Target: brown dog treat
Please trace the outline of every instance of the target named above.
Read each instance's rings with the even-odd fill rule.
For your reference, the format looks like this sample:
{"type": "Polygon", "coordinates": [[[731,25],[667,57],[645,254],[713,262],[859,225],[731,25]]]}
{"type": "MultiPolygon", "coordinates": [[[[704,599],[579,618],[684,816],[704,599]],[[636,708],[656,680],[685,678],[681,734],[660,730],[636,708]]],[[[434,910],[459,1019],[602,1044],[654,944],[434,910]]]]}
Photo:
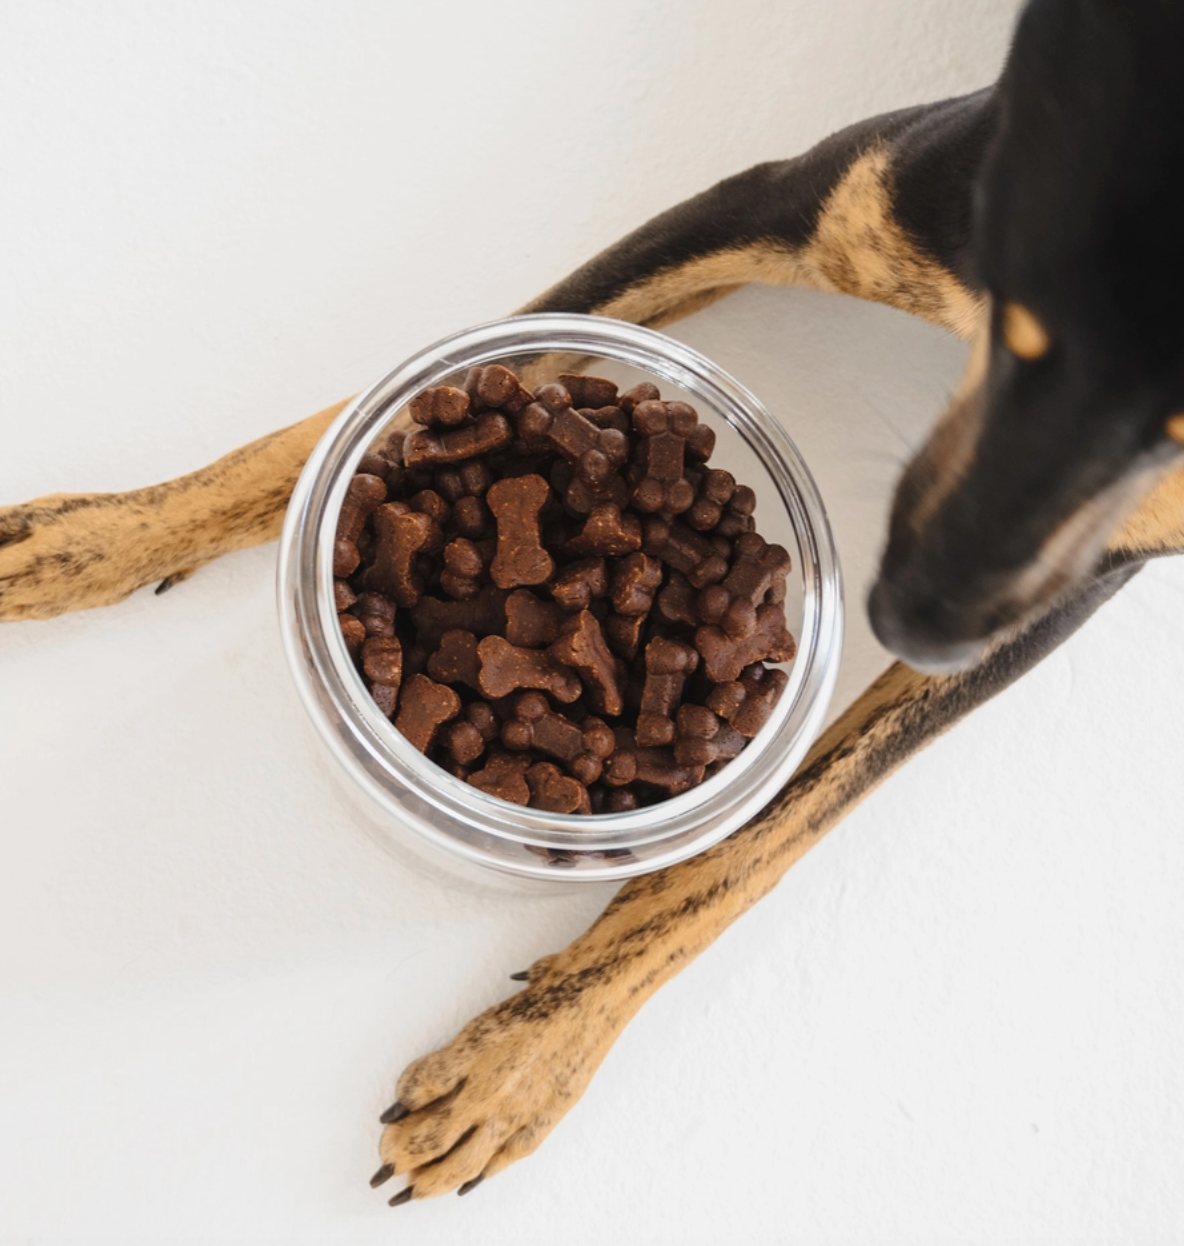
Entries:
{"type": "Polygon", "coordinates": [[[787,673],[775,668],[767,668],[760,662],[742,671],[739,680],[717,685],[708,696],[706,703],[708,707],[727,721],[743,736],[750,738],[756,735],[768,720],[788,681],[787,673]]]}
{"type": "Polygon", "coordinates": [[[620,615],[646,616],[653,608],[653,598],[662,581],[662,568],[658,559],[636,551],[617,562],[613,573],[611,593],[614,610],[620,615]]]}
{"type": "Polygon", "coordinates": [[[358,598],[346,580],[342,579],[334,579],[334,602],[336,611],[341,614],[355,604],[358,598]]]}
{"type": "Polygon", "coordinates": [[[459,537],[447,544],[443,552],[445,567],[440,576],[440,587],[452,597],[459,600],[466,600],[476,596],[480,588],[480,582],[485,572],[485,562],[482,552],[474,542],[464,537],[459,537]]]}
{"type": "Polygon", "coordinates": [[[642,438],[640,449],[640,479],[632,494],[632,502],[637,509],[647,513],[661,511],[671,514],[679,514],[690,508],[695,498],[694,488],[684,475],[684,454],[687,441],[687,433],[698,423],[694,411],[687,404],[646,401],[636,405],[632,413],[633,425],[642,438]]]}
{"type": "Polygon", "coordinates": [[[541,600],[526,588],[513,591],[506,600],[506,639],[514,646],[530,648],[543,648],[557,640],[560,624],[564,617],[563,611],[554,603],[541,600]]]}
{"type": "Polygon", "coordinates": [[[615,742],[612,731],[599,719],[590,716],[580,725],[552,711],[544,696],[537,692],[527,692],[516,699],[513,717],[501,727],[501,742],[512,751],[522,751],[533,748],[563,762],[570,773],[585,784],[594,782],[601,774],[604,759],[614,750],[615,742]]]}
{"type": "Polygon", "coordinates": [[[437,470],[435,476],[435,488],[453,505],[463,497],[482,497],[493,482],[493,474],[487,463],[482,460],[467,460],[455,465],[445,465],[437,470]]]}
{"type": "Polygon", "coordinates": [[[410,417],[414,422],[427,428],[454,427],[463,423],[470,410],[470,398],[466,392],[449,386],[440,386],[424,390],[410,402],[410,417]]]}
{"type": "Polygon", "coordinates": [[[474,496],[466,496],[457,500],[453,507],[452,520],[458,534],[472,540],[479,540],[492,535],[494,530],[493,518],[486,504],[482,498],[474,496]]]}
{"type": "Polygon", "coordinates": [[[734,477],[728,471],[712,469],[703,473],[697,485],[695,500],[684,516],[686,523],[696,531],[707,531],[716,527],[723,515],[725,507],[730,500],[736,488],[734,477]]]}
{"type": "Polygon", "coordinates": [[[572,405],[578,408],[598,408],[611,406],[617,402],[617,386],[612,381],[592,375],[564,373],[558,377],[559,384],[568,391],[572,405]]]}
{"type": "Polygon", "coordinates": [[[753,512],[756,506],[756,497],[754,492],[749,486],[737,486],[720,520],[715,529],[716,533],[729,539],[737,537],[754,530],[753,512]]]}
{"type": "Polygon", "coordinates": [[[393,716],[397,708],[399,689],[397,685],[393,685],[371,682],[367,685],[371,697],[382,713],[389,719],[393,716]]]}
{"type": "Polygon", "coordinates": [[[671,744],[675,737],[674,713],[679,704],[686,677],[698,667],[699,653],[689,645],[659,637],[650,641],[645,650],[646,675],[635,732],[637,744],[643,747],[658,747],[671,744]]]}
{"type": "Polygon", "coordinates": [[[639,550],[642,544],[642,530],[640,520],[633,514],[623,514],[619,506],[611,502],[595,505],[578,534],[566,542],[565,551],[576,556],[620,556],[639,550]]]}
{"type": "Polygon", "coordinates": [[[524,777],[534,760],[528,755],[513,755],[499,752],[491,755],[483,769],[469,775],[467,782],[488,794],[518,805],[526,806],[529,802],[531,792],[524,777]]]}
{"type": "Polygon", "coordinates": [[[703,659],[706,676],[714,683],[725,683],[737,680],[744,669],[754,663],[767,661],[780,662],[792,660],[796,652],[796,641],[786,629],[783,605],[770,603],[757,608],[755,629],[747,638],[733,639],[717,625],[700,627],[695,635],[695,644],[703,659]]]}
{"type": "Polygon", "coordinates": [[[641,634],[647,619],[642,615],[626,616],[611,614],[603,621],[602,628],[608,647],[617,657],[631,661],[638,652],[641,634]]]}
{"type": "Polygon", "coordinates": [[[696,589],[723,580],[729,568],[727,560],[716,549],[709,539],[676,522],[667,522],[660,518],[652,518],[646,521],[644,537],[644,550],[687,578],[696,589]]]}
{"type": "Polygon", "coordinates": [[[455,691],[421,674],[416,674],[405,683],[395,727],[421,752],[426,753],[430,747],[440,726],[456,716],[460,712],[461,702],[455,691]]]}
{"type": "Polygon", "coordinates": [[[434,647],[439,644],[445,632],[455,629],[469,631],[479,637],[504,632],[506,621],[505,605],[507,593],[493,585],[485,585],[474,598],[462,601],[446,601],[426,596],[422,597],[413,610],[411,615],[420,643],[434,647]]]}
{"type": "Polygon", "coordinates": [[[600,428],[611,428],[627,435],[631,430],[631,423],[628,416],[618,405],[613,405],[596,408],[582,407],[576,406],[582,415],[600,428]]]}
{"type": "Polygon", "coordinates": [[[379,591],[394,599],[398,606],[413,607],[423,592],[423,580],[414,570],[414,557],[440,539],[440,529],[428,515],[408,510],[399,503],[387,503],[376,510],[374,518],[377,539],[374,562],[364,577],[365,586],[372,591],[379,591]]]}
{"type": "Polygon", "coordinates": [[[336,538],[334,545],[332,570],[335,578],[344,578],[352,575],[361,563],[361,555],[355,543],[343,538],[336,538]]]}
{"type": "Polygon", "coordinates": [[[587,515],[595,506],[610,502],[621,508],[627,507],[630,490],[625,480],[604,455],[593,449],[574,467],[563,460],[558,460],[552,472],[552,485],[563,498],[565,507],[574,515],[587,515]],[[556,483],[561,478],[562,484],[556,483]]]}
{"type": "Polygon", "coordinates": [[[626,728],[618,728],[615,732],[617,747],[605,764],[603,781],[611,787],[621,787],[637,782],[646,783],[665,790],[669,796],[678,795],[701,782],[703,777],[703,767],[682,767],[676,761],[670,748],[642,748],[637,745],[633,733],[626,728]]]}
{"type": "Polygon", "coordinates": [[[636,794],[628,788],[619,788],[608,792],[606,804],[607,812],[616,813],[631,811],[639,807],[639,802],[636,794]]]}
{"type": "Polygon", "coordinates": [[[768,544],[756,532],[741,535],[735,542],[733,563],[727,575],[720,584],[707,587],[700,594],[697,605],[700,616],[706,624],[717,624],[732,637],[738,639],[750,634],[755,627],[756,610],[765,600],[774,584],[783,584],[791,564],[790,556],[782,546],[768,544]]]}
{"type": "Polygon", "coordinates": [[[404,678],[408,679],[411,675],[425,673],[432,651],[424,645],[419,643],[410,643],[404,646],[404,678]]]}
{"type": "Polygon", "coordinates": [[[405,443],[404,454],[406,466],[410,468],[422,464],[452,463],[488,454],[510,443],[513,437],[512,429],[505,416],[495,412],[488,412],[478,417],[475,424],[444,433],[438,433],[425,430],[411,434],[405,443]]]}
{"type": "Polygon", "coordinates": [[[572,703],[582,692],[580,681],[572,670],[549,652],[514,647],[501,636],[488,636],[477,645],[481,664],[479,679],[480,690],[486,697],[499,698],[519,689],[530,688],[546,691],[563,703],[572,703]]]}
{"type": "Polygon", "coordinates": [[[340,629],[348,651],[352,657],[356,655],[366,638],[365,628],[361,621],[351,614],[339,614],[338,618],[340,629]]]}
{"type": "Polygon", "coordinates": [[[621,394],[617,400],[617,404],[626,414],[631,416],[637,405],[646,401],[657,401],[660,397],[660,393],[656,386],[648,382],[642,382],[621,394]]]}
{"type": "Polygon", "coordinates": [[[380,477],[367,474],[355,474],[347,489],[338,520],[336,535],[340,539],[356,542],[367,520],[377,507],[386,500],[387,493],[386,484],[380,477]]]}
{"type": "Polygon", "coordinates": [[[572,612],[588,609],[593,600],[603,597],[608,591],[608,576],[604,558],[591,558],[572,563],[556,576],[549,586],[553,600],[565,611],[572,612]]]}
{"type": "Polygon", "coordinates": [[[401,642],[394,636],[368,636],[361,646],[362,667],[366,676],[376,684],[382,684],[398,690],[403,678],[403,652],[401,642]]]}
{"type": "Polygon", "coordinates": [[[744,747],[747,741],[735,728],[724,722],[709,709],[700,705],[682,705],[679,710],[676,721],[676,737],[674,745],[674,756],[677,763],[688,767],[707,766],[719,760],[732,760],[744,747]]]}
{"type": "Polygon", "coordinates": [[[476,727],[482,738],[487,744],[497,738],[499,730],[499,721],[492,707],[486,701],[475,701],[468,706],[464,712],[464,719],[476,727]]]}
{"type": "Polygon", "coordinates": [[[486,743],[479,729],[471,722],[463,720],[450,723],[444,730],[442,737],[442,744],[455,762],[468,767],[482,756],[486,747],[486,743]]]}
{"type": "Polygon", "coordinates": [[[530,791],[529,806],[550,812],[566,814],[590,814],[591,808],[587,788],[576,779],[564,775],[552,762],[539,762],[527,769],[525,777],[530,791]]]}
{"type": "Polygon", "coordinates": [[[491,578],[500,588],[513,588],[544,583],[554,572],[554,561],[541,545],[539,513],[550,497],[550,487],[540,475],[533,474],[499,481],[490,488],[487,494],[487,501],[497,526],[497,552],[490,567],[491,578]]]}
{"type": "Polygon", "coordinates": [[[659,592],[655,600],[654,617],[661,622],[671,625],[683,625],[696,628],[702,624],[695,606],[697,594],[684,576],[674,571],[671,575],[669,583],[659,592]]]}
{"type": "Polygon", "coordinates": [[[557,385],[544,385],[538,391],[538,400],[524,410],[518,420],[518,432],[529,447],[547,446],[559,452],[574,468],[576,477],[591,491],[603,491],[611,487],[611,476],[628,460],[629,444],[626,435],[612,428],[602,429],[572,408],[566,389],[557,385]]]}
{"type": "Polygon", "coordinates": [[[480,663],[477,638],[471,632],[455,629],[445,633],[437,650],[428,660],[427,671],[432,679],[444,684],[463,683],[477,691],[481,690],[479,679],[480,663]]]}
{"type": "Polygon", "coordinates": [[[484,367],[474,367],[469,370],[465,382],[465,389],[471,399],[473,410],[478,411],[495,408],[504,410],[515,415],[534,399],[534,395],[522,385],[518,377],[510,370],[501,365],[494,364],[484,367]]]}
{"type": "Polygon", "coordinates": [[[365,627],[367,636],[393,637],[395,633],[394,621],[396,614],[396,605],[392,600],[378,593],[364,592],[358,598],[354,612],[365,627]]]}
{"type": "Polygon", "coordinates": [[[569,618],[561,627],[559,638],[548,648],[547,653],[559,662],[578,671],[583,681],[587,704],[596,712],[615,716],[623,712],[624,702],[618,680],[616,663],[605,641],[598,621],[588,609],[569,618]]]}
{"type": "Polygon", "coordinates": [[[412,511],[428,515],[440,527],[447,523],[451,510],[450,505],[438,492],[432,489],[425,489],[419,491],[410,498],[408,503],[412,511]]]}

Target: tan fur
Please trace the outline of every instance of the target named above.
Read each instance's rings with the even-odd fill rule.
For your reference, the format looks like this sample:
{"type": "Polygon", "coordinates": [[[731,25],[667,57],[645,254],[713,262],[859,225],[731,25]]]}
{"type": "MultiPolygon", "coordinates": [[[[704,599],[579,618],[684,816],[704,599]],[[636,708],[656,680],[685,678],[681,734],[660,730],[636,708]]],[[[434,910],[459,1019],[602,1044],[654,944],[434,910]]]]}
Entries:
{"type": "Polygon", "coordinates": [[[1003,342],[1012,353],[1026,361],[1035,361],[1044,357],[1051,347],[1051,338],[1042,323],[1028,308],[1017,302],[1009,302],[1003,307],[1001,329],[1003,342]]]}

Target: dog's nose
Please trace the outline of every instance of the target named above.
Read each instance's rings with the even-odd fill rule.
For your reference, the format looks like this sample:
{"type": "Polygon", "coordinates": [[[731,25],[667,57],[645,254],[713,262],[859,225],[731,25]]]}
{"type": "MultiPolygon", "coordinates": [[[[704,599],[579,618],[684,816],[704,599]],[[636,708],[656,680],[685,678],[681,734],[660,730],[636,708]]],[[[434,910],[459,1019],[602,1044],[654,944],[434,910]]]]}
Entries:
{"type": "Polygon", "coordinates": [[[975,627],[972,614],[939,592],[906,590],[881,574],[871,589],[868,600],[868,612],[873,632],[882,645],[915,669],[925,673],[950,673],[970,666],[983,650],[987,638],[975,627]]]}

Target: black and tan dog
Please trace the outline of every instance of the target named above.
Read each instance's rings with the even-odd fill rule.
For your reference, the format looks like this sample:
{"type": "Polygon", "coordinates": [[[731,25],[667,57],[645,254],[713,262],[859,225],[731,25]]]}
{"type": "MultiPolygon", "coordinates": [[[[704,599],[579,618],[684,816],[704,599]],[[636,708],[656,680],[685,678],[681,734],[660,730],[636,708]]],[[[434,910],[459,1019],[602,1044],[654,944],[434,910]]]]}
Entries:
{"type": "MultiPolygon", "coordinates": [[[[618,1034],[647,998],[774,885],[800,856],[900,762],[1040,661],[1152,557],[1184,549],[1184,233],[1179,222],[1184,153],[1184,6],[1173,0],[1030,0],[999,84],[969,97],[897,112],[847,128],[798,159],[756,167],[657,217],[524,309],[598,313],[652,325],[668,324],[751,281],[803,285],[889,303],[974,340],[970,365],[951,407],[899,486],[870,616],[880,639],[902,657],[828,730],[786,789],[760,817],[700,858],[627,884],[588,933],[532,967],[525,987],[402,1074],[396,1104],[385,1114],[377,1185],[397,1171],[411,1180],[392,1204],[471,1187],[534,1150],[581,1094],[618,1034]]],[[[215,556],[277,537],[289,493],[309,452],[344,403],[168,484],[124,494],[55,496],[0,510],[0,619],[31,619],[114,602],[154,580],[169,588],[215,556]]]]}

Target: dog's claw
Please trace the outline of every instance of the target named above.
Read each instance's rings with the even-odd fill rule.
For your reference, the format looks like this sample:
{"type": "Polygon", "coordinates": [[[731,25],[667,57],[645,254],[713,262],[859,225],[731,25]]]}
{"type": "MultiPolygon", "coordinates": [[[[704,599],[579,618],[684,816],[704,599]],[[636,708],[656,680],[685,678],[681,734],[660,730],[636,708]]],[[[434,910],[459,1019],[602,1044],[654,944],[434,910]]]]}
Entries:
{"type": "Polygon", "coordinates": [[[525,970],[513,973],[509,976],[511,981],[520,981],[524,982],[529,980],[529,970],[525,970]]]}
{"type": "Polygon", "coordinates": [[[463,1196],[470,1192],[483,1182],[485,1174],[481,1174],[476,1177],[462,1184],[459,1188],[457,1192],[459,1196],[463,1196]]]}
{"type": "Polygon", "coordinates": [[[403,1119],[410,1114],[410,1110],[400,1102],[396,1101],[393,1105],[384,1112],[380,1117],[380,1123],[385,1124],[391,1124],[403,1119]]]}
{"type": "Polygon", "coordinates": [[[392,1165],[388,1163],[381,1166],[370,1179],[369,1183],[371,1188],[377,1188],[383,1184],[394,1175],[394,1169],[392,1165]]]}
{"type": "Polygon", "coordinates": [[[413,1196],[413,1186],[408,1186],[390,1199],[388,1201],[389,1206],[393,1207],[402,1205],[410,1201],[413,1196]]]}

